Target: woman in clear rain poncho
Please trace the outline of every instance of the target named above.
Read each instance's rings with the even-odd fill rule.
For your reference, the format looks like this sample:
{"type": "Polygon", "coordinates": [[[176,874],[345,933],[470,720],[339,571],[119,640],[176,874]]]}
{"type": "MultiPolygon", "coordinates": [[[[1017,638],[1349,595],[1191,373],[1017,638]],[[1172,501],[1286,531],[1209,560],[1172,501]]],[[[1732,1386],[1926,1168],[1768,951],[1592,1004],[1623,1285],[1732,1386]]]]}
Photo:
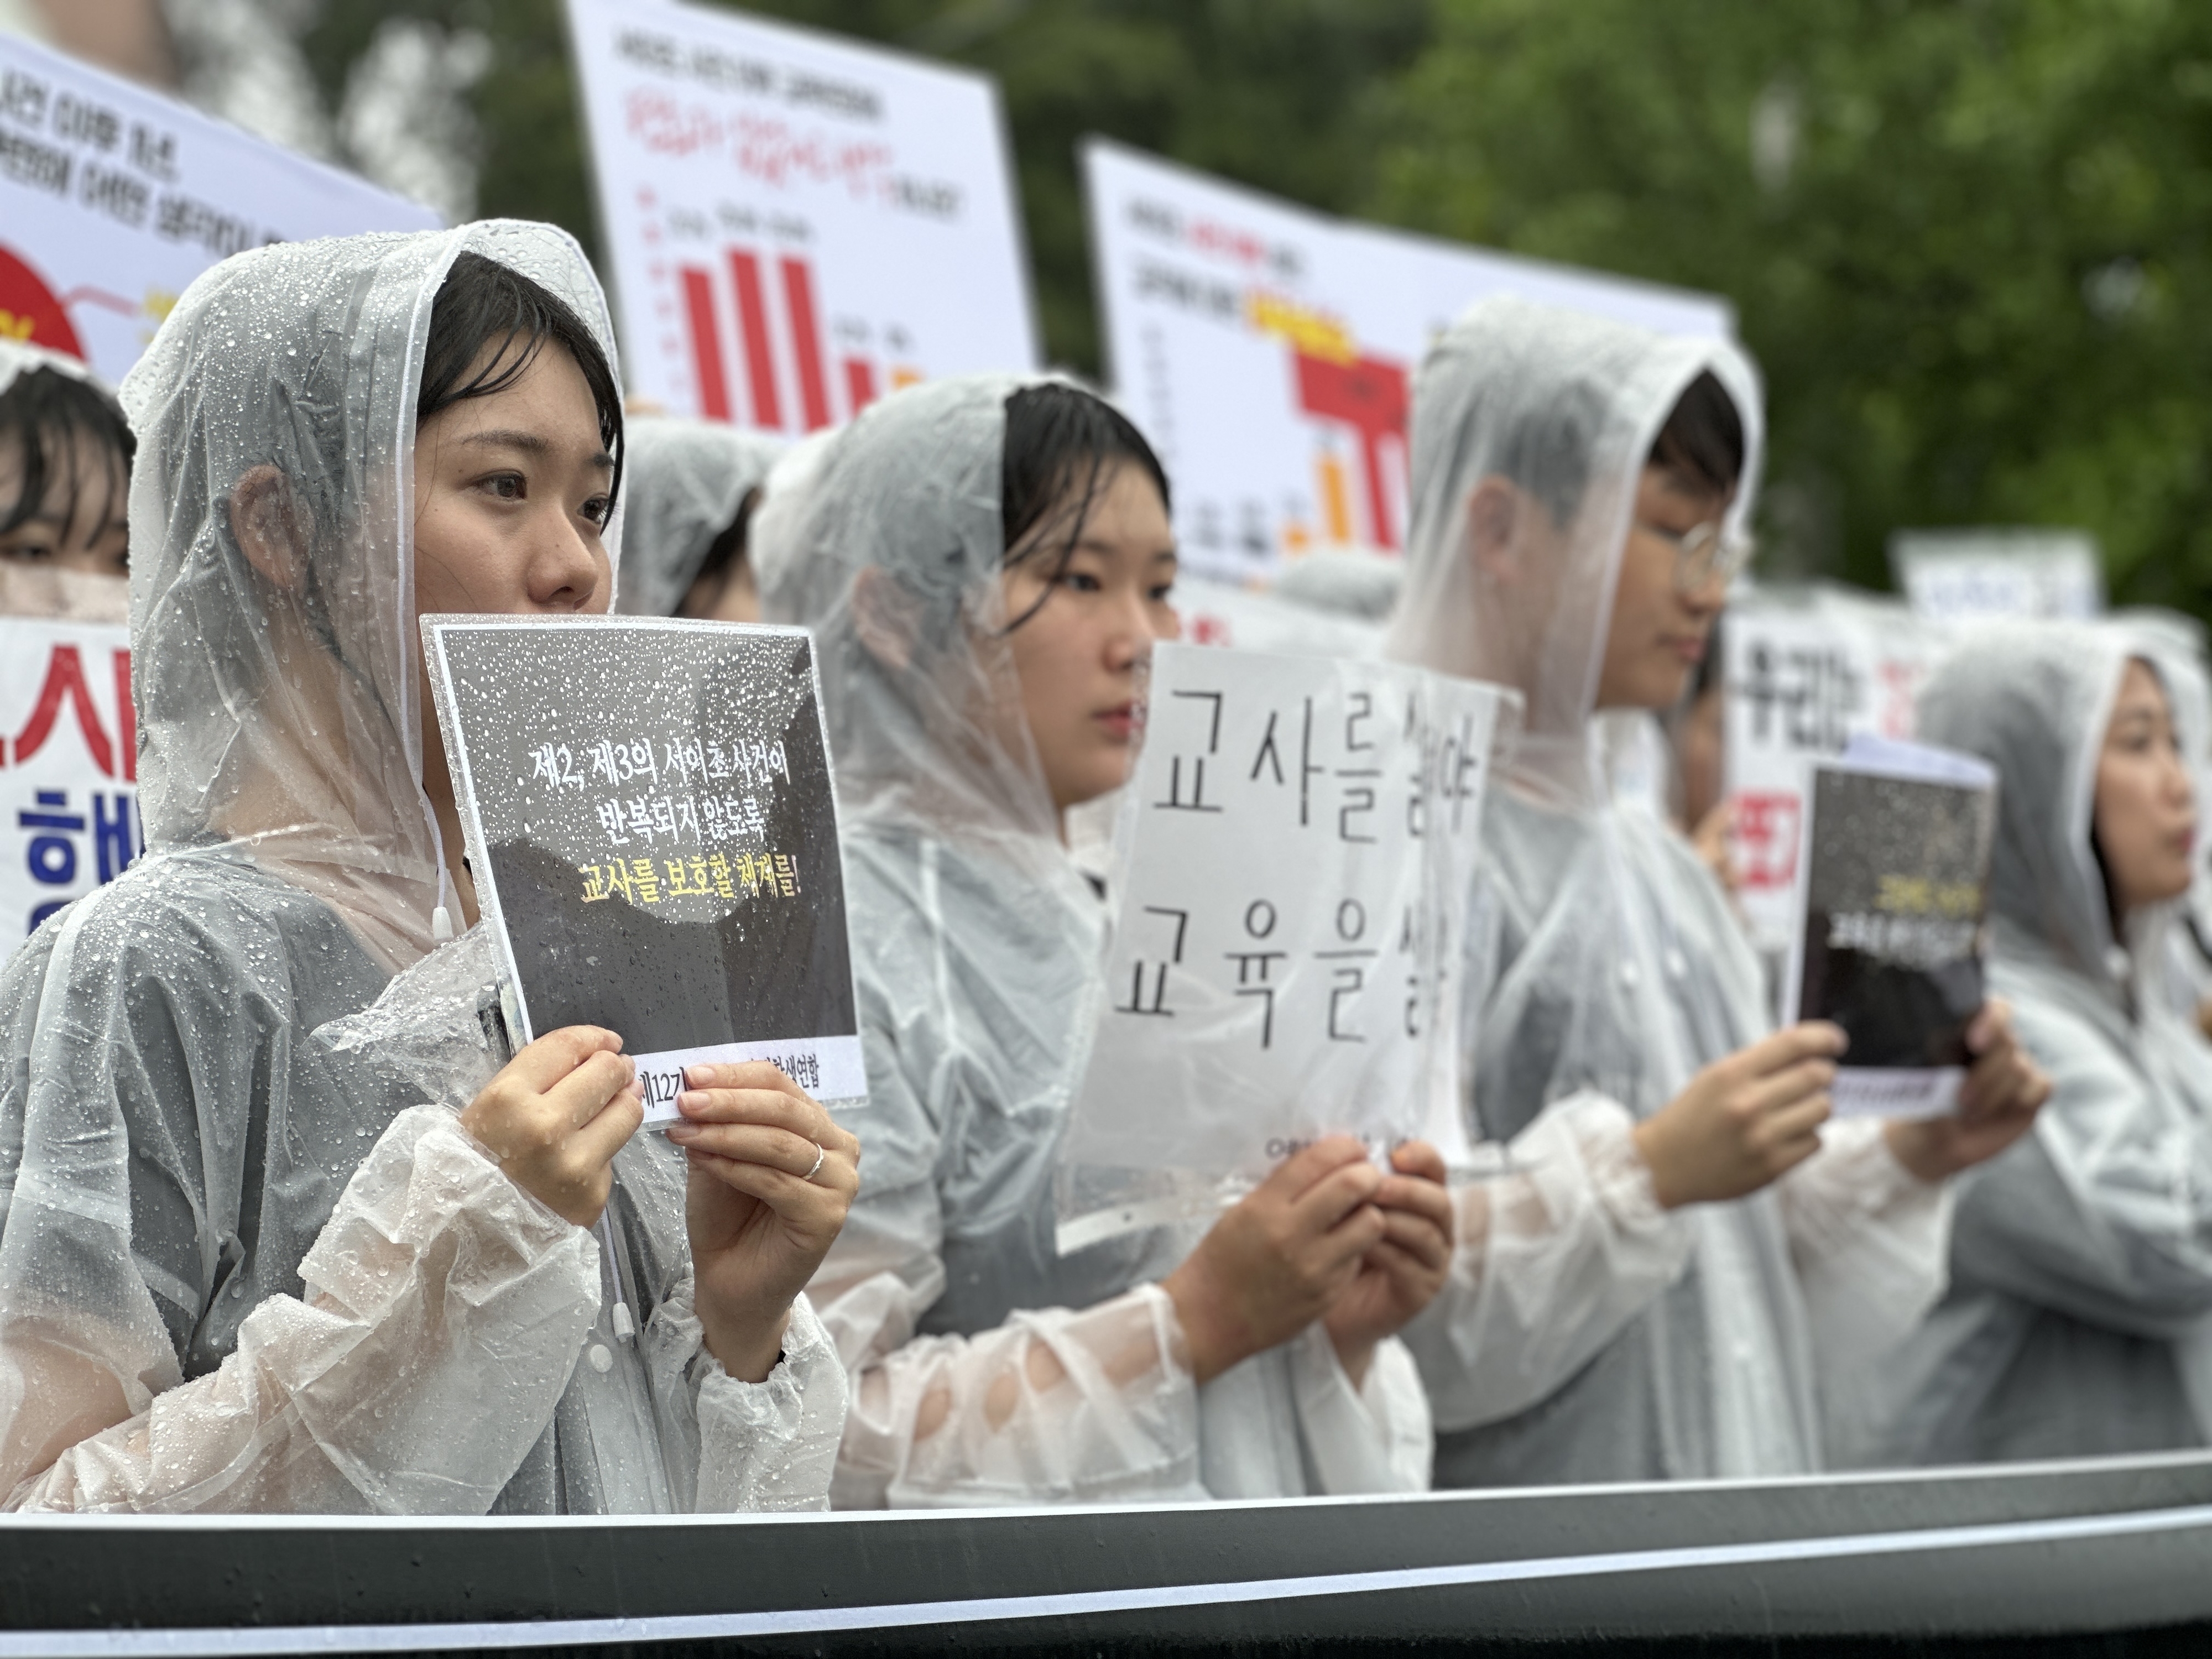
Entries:
{"type": "Polygon", "coordinates": [[[1449,1203],[1436,1180],[1380,1173],[1341,1137],[1292,1158],[1210,1230],[1158,1230],[1056,1255],[1053,1172],[1100,992],[1103,905],[1061,842],[1062,812],[1124,781],[1143,668],[1155,638],[1172,637],[1175,559],[1164,476],[1135,429],[1091,395],[1062,384],[979,376],[900,392],[775,481],[754,531],[766,617],[809,625],[817,639],[837,781],[871,1099],[851,1120],[866,1148],[866,1186],[812,1291],[853,1376],[854,1402],[832,1502],[842,1507],[1148,1500],[1415,1489],[1426,1486],[1430,1425],[1412,1362],[1389,1334],[1432,1292],[1445,1264],[1449,1203]]]}
{"type": "Polygon", "coordinates": [[[1478,305],[1433,348],[1416,382],[1408,580],[1389,637],[1393,656],[1516,688],[1526,700],[1524,732],[1489,795],[1464,986],[1473,1108],[1483,1134],[1510,1142],[1521,1175],[1462,1188],[1452,1279],[1408,1334],[1438,1419],[1437,1482],[1454,1486],[1791,1474],[1816,1467],[1823,1446],[1815,1373],[1828,1383],[1872,1362],[1941,1292],[1945,1213],[1940,1177],[2021,1133],[2044,1085],[1991,1010],[1972,1034],[1981,1052],[1959,1118],[1919,1126],[1823,1122],[1839,1030],[1817,1024],[1770,1036],[1758,965],[1711,872],[1656,814],[1612,798],[1607,748],[1613,729],[1675,703],[1722,603],[1759,469],[1760,400],[1754,371],[1738,349],[1503,299],[1478,305]]]}
{"type": "Polygon", "coordinates": [[[626,423],[624,470],[624,553],[620,609],[628,614],[744,622],[758,620],[757,587],[747,548],[749,526],[762,487],[784,445],[779,439],[722,423],[657,416],[638,416],[626,423]]]}
{"type": "Polygon", "coordinates": [[[426,724],[416,619],[424,610],[565,613],[605,610],[613,584],[620,414],[604,298],[574,241],[551,228],[494,222],[447,233],[278,245],[226,261],[189,289],[125,387],[141,447],[132,489],[134,672],[145,854],[123,878],[50,920],[0,976],[0,1490],[22,1508],[473,1513],[822,1505],[842,1416],[844,1377],[799,1291],[834,1233],[852,1187],[851,1144],[811,1103],[724,1077],[684,1097],[692,1157],[641,1136],[633,1071],[613,1033],[574,1027],[540,1038],[496,1075],[481,1023],[493,957],[482,930],[434,951],[451,910],[474,911],[435,721],[426,724]],[[816,1149],[779,1128],[741,1146],[746,1114],[818,1136],[829,1167],[804,1192],[786,1164],[816,1149]]]}
{"type": "Polygon", "coordinates": [[[0,335],[0,614],[121,622],[127,611],[128,541],[126,505],[134,440],[113,396],[76,359],[0,335]]]}
{"type": "Polygon", "coordinates": [[[2055,1092],[2029,1138],[1960,1182],[1948,1293],[1885,1375],[1887,1407],[1853,1461],[1933,1462],[2115,1454],[2212,1443],[2212,1050],[2163,993],[2164,937],[2191,885],[2197,805],[2175,704],[2142,641],[2115,625],[1996,625],[1964,645],[1922,690],[1917,725],[1923,739],[1985,757],[2002,779],[1990,892],[1992,985],[2012,1003],[2022,1036],[2054,1077],[2055,1092]]]}

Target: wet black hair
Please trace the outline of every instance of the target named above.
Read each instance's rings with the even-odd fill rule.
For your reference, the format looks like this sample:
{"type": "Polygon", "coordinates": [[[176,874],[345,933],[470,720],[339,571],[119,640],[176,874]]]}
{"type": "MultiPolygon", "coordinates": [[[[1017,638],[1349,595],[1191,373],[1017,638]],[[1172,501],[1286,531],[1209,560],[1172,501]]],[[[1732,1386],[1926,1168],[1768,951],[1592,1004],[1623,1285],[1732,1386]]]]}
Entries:
{"type": "Polygon", "coordinates": [[[608,495],[610,514],[618,496],[623,465],[623,413],[620,389],[600,345],[573,308],[530,278],[481,254],[465,251],[456,258],[434,301],[416,413],[417,430],[437,414],[466,399],[494,395],[508,388],[525,373],[549,339],[564,347],[581,371],[595,405],[601,440],[616,460],[608,495]],[[503,340],[507,345],[479,368],[477,365],[487,347],[503,340]]]}
{"type": "Polygon", "coordinates": [[[1721,381],[1708,369],[1693,379],[1672,409],[1650,452],[1647,464],[1664,469],[1698,492],[1726,496],[1735,489],[1746,461],[1746,438],[1741,414],[1721,381]]]}
{"type": "MultiPolygon", "coordinates": [[[[1154,451],[1133,423],[1098,395],[1062,381],[1021,387],[1006,399],[1002,461],[1001,514],[1005,550],[1012,562],[1048,556],[1058,569],[1072,556],[1095,498],[1115,463],[1137,465],[1158,489],[1164,508],[1172,507],[1169,480],[1154,451]],[[1066,524],[1065,535],[1042,535],[1016,561],[1013,550],[1050,519],[1066,524]]],[[[1031,619],[1046,601],[1042,599],[1007,626],[1009,632],[1031,619]]]]}
{"type": "Polygon", "coordinates": [[[99,386],[59,370],[41,367],[19,374],[0,398],[0,443],[15,439],[21,469],[20,493],[13,501],[0,501],[0,535],[13,532],[36,516],[57,477],[64,480],[73,517],[83,487],[75,436],[89,436],[99,447],[109,484],[111,509],[123,505],[137,443],[118,403],[99,386]]]}
{"type": "Polygon", "coordinates": [[[757,486],[745,492],[731,522],[721,530],[710,543],[684,593],[678,596],[679,603],[700,581],[712,581],[719,591],[744,565],[748,554],[750,521],[763,496],[763,490],[757,486]]]}

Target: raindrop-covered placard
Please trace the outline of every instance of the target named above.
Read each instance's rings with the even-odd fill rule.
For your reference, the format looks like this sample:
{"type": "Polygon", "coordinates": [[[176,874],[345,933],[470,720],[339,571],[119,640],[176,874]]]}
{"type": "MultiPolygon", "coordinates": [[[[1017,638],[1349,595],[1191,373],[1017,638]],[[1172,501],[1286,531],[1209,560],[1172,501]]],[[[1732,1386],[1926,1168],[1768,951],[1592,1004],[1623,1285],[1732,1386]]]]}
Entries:
{"type": "Polygon", "coordinates": [[[866,1095],[834,803],[811,639],[805,630],[646,618],[423,617],[424,641],[480,902],[502,937],[524,1040],[577,1023],[615,1030],[637,1062],[650,1122],[673,1121],[685,1065],[767,1059],[820,1100],[855,1100],[866,1095]]]}
{"type": "Polygon", "coordinates": [[[1860,736],[1838,757],[1810,765],[1795,903],[1796,921],[1785,986],[1784,1018],[1833,1020],[1850,1039],[1831,1091],[1836,1114],[1927,1118],[1952,1111],[1969,1060],[1965,1032],[1984,1000],[1984,927],[1998,782],[1994,769],[1978,758],[1935,747],[1860,736]]]}
{"type": "Polygon", "coordinates": [[[1411,1138],[1436,1139],[1449,1161],[1463,1152],[1456,1018],[1462,932],[1501,691],[1399,665],[1162,646],[1155,649],[1142,749],[1115,832],[1114,925],[1095,1045],[1066,1135],[1060,1248],[1068,1250],[1149,1221],[1158,1205],[1117,1200],[1162,1172],[1237,1188],[1319,1135],[1348,1132],[1380,1154],[1411,1138]]]}

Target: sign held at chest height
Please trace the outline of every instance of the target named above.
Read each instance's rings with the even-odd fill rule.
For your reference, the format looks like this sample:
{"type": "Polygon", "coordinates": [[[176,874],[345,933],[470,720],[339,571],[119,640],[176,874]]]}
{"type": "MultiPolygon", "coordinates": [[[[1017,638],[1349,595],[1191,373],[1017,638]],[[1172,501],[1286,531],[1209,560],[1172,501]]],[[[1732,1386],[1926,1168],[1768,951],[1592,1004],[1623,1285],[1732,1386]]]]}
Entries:
{"type": "Polygon", "coordinates": [[[534,620],[425,617],[424,641],[479,898],[502,939],[524,1041],[571,1024],[613,1029],[637,1063],[649,1123],[672,1121],[686,1065],[769,1060],[817,1099],[854,1100],[866,1095],[835,813],[811,640],[803,630],[639,618],[534,620]]]}
{"type": "Polygon", "coordinates": [[[1458,1092],[1455,996],[1462,929],[1501,691],[1400,665],[1162,646],[1155,649],[1145,743],[1116,831],[1115,924],[1096,1044],[1064,1146],[1079,1198],[1062,1209],[1062,1251],[1157,1218],[1110,1194],[1130,1190],[1109,1172],[1168,1177],[1183,1194],[1234,1192],[1315,1138],[1343,1132],[1364,1139],[1376,1157],[1413,1138],[1434,1140],[1449,1162],[1465,1161],[1458,1092]]]}

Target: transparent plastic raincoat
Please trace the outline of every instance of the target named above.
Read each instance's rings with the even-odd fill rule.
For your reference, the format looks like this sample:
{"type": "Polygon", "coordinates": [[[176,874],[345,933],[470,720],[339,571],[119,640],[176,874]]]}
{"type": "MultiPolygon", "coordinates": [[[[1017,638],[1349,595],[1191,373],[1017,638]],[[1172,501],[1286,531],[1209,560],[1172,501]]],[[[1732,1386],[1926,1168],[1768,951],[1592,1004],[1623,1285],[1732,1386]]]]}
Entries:
{"type": "Polygon", "coordinates": [[[1068,856],[1029,735],[1001,600],[1004,404],[1021,381],[981,376],[915,387],[876,404],[799,467],[778,471],[753,532],[766,617],[815,630],[835,763],[871,1098],[846,1121],[864,1144],[862,1191],[812,1290],[852,1375],[853,1406],[832,1501],[839,1507],[1130,1501],[1413,1489],[1425,1486],[1430,1424],[1409,1356],[1386,1342],[1355,1392],[1318,1327],[1194,1389],[1171,1299],[1152,1281],[1182,1261],[1199,1235],[1158,1230],[1056,1255],[1052,1178],[1061,1129],[1086,1056],[1100,984],[1103,905],[1068,856]]]}
{"type": "Polygon", "coordinates": [[[704,1352],[690,1309],[680,1155],[658,1137],[638,1138],[618,1158],[611,1255],[507,1179],[455,1116],[499,1062],[484,1032],[495,954],[481,930],[433,952],[433,907],[455,902],[423,790],[412,568],[413,417],[433,300],[464,249],[508,264],[570,304],[614,357],[602,295],[574,241],[548,227],[489,222],[453,232],[274,246],[226,261],[190,288],[124,388],[140,445],[131,498],[133,641],[139,797],[148,851],[123,877],[49,920],[0,975],[0,1491],[18,1508],[415,1513],[822,1506],[842,1418],[843,1377],[816,1322],[798,1309],[782,1364],[759,1386],[734,1382],[704,1352]],[[249,566],[230,526],[233,489],[258,467],[281,477],[284,537],[305,556],[297,583],[283,588],[249,566]],[[617,1300],[651,1318],[626,1339],[609,1318],[617,1300]]]}
{"type": "MultiPolygon", "coordinates": [[[[2156,644],[2115,625],[2008,623],[1976,635],[1923,689],[1917,707],[1921,737],[1990,759],[2002,779],[1990,896],[1992,991],[2010,1000],[2021,1040],[2052,1078],[2055,1090],[2028,1137],[1959,1181],[1949,1291],[1890,1369],[1872,1432],[1844,1449],[1860,1462],[1940,1462],[2095,1455],[2197,1446],[2212,1440],[2212,1048],[2174,1010],[2162,991],[2163,934],[2185,900],[2132,916],[2117,940],[2091,836],[2098,760],[2123,671],[2131,655],[2160,665],[2156,644]]],[[[2185,743],[2202,742],[2194,699],[2173,697],[2185,743]]]]}
{"type": "Polygon", "coordinates": [[[1730,343],[1669,337],[1573,313],[1503,299],[1479,304],[1432,349],[1418,377],[1413,427],[1413,519],[1406,586],[1389,635],[1391,656],[1521,690],[1526,724],[1516,752],[1489,793],[1464,983],[1472,1109],[1484,1138],[1509,1141],[1520,1176],[1462,1188],[1457,1253],[1448,1287],[1408,1330],[1439,1423],[1437,1482],[1449,1486],[1778,1474],[1814,1468],[1822,1443],[1814,1373],[1857,1364],[1902,1334],[1941,1290],[1942,1198],[1898,1165],[1873,1122],[1830,1125],[1820,1152],[1772,1188],[1734,1203],[1661,1210],[1631,1132],[1705,1066],[1768,1033],[1759,966],[1720,890],[1689,847],[1646,807],[1615,799],[1612,780],[1643,716],[1594,712],[1614,589],[1642,468],[1666,416],[1700,370],[1716,374],[1743,416],[1748,453],[1729,527],[1747,518],[1760,457],[1761,398],[1754,369],[1730,343]],[[1491,475],[1522,491],[1498,566],[1477,567],[1468,537],[1469,496],[1491,475]]]}
{"type": "Polygon", "coordinates": [[[629,615],[675,616],[715,542],[732,524],[747,494],[762,485],[784,446],[781,440],[723,423],[662,416],[632,416],[625,424],[623,559],[619,609],[629,615]]]}

